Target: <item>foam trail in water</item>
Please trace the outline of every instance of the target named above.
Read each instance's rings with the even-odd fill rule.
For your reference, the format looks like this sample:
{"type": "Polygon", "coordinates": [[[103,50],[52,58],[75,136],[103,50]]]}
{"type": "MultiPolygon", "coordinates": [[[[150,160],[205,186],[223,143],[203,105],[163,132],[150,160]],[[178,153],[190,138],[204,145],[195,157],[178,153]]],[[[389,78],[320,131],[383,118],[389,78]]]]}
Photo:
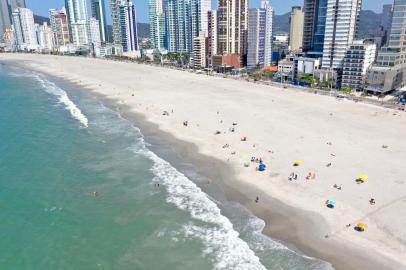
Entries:
{"type": "Polygon", "coordinates": [[[64,104],[66,109],[70,112],[71,116],[79,121],[83,126],[87,128],[88,126],[88,120],[87,118],[76,105],[72,100],[70,100],[66,92],[57,86],[55,84],[36,75],[37,76],[33,76],[38,80],[36,81],[40,82],[45,91],[50,94],[57,96],[60,103],[64,104]]]}
{"type": "Polygon", "coordinates": [[[141,151],[155,163],[151,170],[157,178],[153,180],[158,181],[166,187],[168,194],[167,201],[175,205],[180,209],[189,212],[194,219],[203,222],[208,225],[197,225],[192,222],[183,227],[185,236],[190,237],[194,237],[202,240],[206,247],[203,251],[205,255],[213,256],[214,270],[221,270],[231,269],[236,270],[265,270],[259,259],[246,243],[239,237],[239,233],[234,229],[232,224],[229,219],[222,215],[218,206],[194,183],[164,160],[160,158],[150,150],[141,151]]]}

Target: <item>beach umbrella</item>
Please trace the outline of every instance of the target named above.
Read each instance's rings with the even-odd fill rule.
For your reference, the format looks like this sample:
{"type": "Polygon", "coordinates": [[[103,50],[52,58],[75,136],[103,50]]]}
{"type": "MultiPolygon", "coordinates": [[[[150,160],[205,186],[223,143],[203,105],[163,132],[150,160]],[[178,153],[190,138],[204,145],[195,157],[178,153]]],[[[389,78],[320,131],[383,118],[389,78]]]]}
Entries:
{"type": "Polygon", "coordinates": [[[334,208],[336,204],[336,201],[334,200],[328,200],[327,199],[326,204],[328,208],[334,208]]]}
{"type": "Polygon", "coordinates": [[[358,223],[355,228],[355,230],[363,232],[364,231],[368,228],[368,225],[365,223],[358,223]]]}
{"type": "Polygon", "coordinates": [[[357,178],[360,180],[364,181],[368,180],[368,176],[366,175],[361,175],[357,178]]]}
{"type": "Polygon", "coordinates": [[[294,162],[294,166],[299,166],[300,165],[302,161],[300,160],[295,160],[294,162]]]}
{"type": "Polygon", "coordinates": [[[259,171],[264,171],[266,169],[266,165],[263,163],[262,162],[259,166],[259,171]]]}

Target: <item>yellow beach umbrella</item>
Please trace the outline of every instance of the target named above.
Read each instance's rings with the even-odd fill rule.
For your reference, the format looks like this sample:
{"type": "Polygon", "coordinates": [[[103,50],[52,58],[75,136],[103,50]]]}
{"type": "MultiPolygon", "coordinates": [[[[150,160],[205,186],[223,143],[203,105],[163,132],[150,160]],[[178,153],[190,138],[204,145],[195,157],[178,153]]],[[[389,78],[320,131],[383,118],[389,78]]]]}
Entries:
{"type": "Polygon", "coordinates": [[[369,226],[365,223],[358,223],[356,227],[357,228],[361,231],[365,231],[368,227],[369,226]]]}
{"type": "Polygon", "coordinates": [[[369,178],[368,177],[367,175],[361,175],[357,178],[364,181],[365,181],[369,178]]]}
{"type": "Polygon", "coordinates": [[[300,160],[295,160],[294,163],[295,166],[299,166],[300,165],[302,161],[300,160]]]}

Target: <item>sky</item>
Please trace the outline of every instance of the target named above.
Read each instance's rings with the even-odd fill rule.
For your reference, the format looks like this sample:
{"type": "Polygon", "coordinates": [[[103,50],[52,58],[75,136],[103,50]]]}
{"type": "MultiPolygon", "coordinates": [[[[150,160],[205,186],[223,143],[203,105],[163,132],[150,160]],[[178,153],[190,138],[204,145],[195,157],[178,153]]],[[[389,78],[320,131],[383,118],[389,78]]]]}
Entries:
{"type": "MultiPolygon", "coordinates": [[[[61,8],[64,4],[64,0],[26,0],[28,7],[33,10],[35,14],[44,16],[48,16],[48,8],[61,8]]],[[[276,14],[283,14],[290,11],[291,7],[297,5],[303,5],[303,0],[270,0],[271,4],[274,8],[276,14]]],[[[148,0],[133,0],[136,5],[138,22],[148,22],[148,0]]],[[[373,10],[376,12],[381,12],[383,4],[388,4],[393,3],[393,0],[363,0],[363,9],[368,9],[373,10]]],[[[262,0],[249,0],[250,7],[259,7],[260,1],[262,0]]],[[[109,0],[105,0],[106,4],[106,9],[109,4],[109,0]]],[[[214,4],[217,0],[212,0],[214,4]]]]}

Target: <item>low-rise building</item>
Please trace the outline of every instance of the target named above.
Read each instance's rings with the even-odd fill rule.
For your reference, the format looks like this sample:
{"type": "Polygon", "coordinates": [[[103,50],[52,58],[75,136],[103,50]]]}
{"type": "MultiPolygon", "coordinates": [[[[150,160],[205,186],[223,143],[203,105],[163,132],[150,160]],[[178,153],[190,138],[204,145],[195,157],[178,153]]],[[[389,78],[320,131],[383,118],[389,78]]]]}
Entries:
{"type": "Polygon", "coordinates": [[[406,65],[397,65],[393,67],[388,67],[372,66],[367,72],[365,86],[364,90],[371,93],[376,94],[385,94],[392,91],[403,87],[406,76],[406,65]]]}
{"type": "Polygon", "coordinates": [[[290,59],[285,59],[278,62],[278,73],[286,79],[293,79],[294,72],[295,62],[290,59]]]}
{"type": "Polygon", "coordinates": [[[362,89],[364,85],[367,72],[368,68],[375,62],[376,54],[376,44],[368,43],[363,42],[365,41],[354,41],[347,50],[343,61],[342,82],[342,87],[347,87],[358,91],[362,89]]]}
{"type": "Polygon", "coordinates": [[[241,67],[240,62],[240,56],[236,54],[234,55],[219,55],[213,56],[213,68],[217,70],[227,70],[235,68],[239,68],[241,67]]]}
{"type": "Polygon", "coordinates": [[[314,76],[316,70],[319,70],[321,67],[321,60],[322,59],[318,58],[297,57],[294,60],[294,65],[295,63],[294,70],[294,79],[296,80],[300,79],[303,74],[310,74],[314,76]]]}

